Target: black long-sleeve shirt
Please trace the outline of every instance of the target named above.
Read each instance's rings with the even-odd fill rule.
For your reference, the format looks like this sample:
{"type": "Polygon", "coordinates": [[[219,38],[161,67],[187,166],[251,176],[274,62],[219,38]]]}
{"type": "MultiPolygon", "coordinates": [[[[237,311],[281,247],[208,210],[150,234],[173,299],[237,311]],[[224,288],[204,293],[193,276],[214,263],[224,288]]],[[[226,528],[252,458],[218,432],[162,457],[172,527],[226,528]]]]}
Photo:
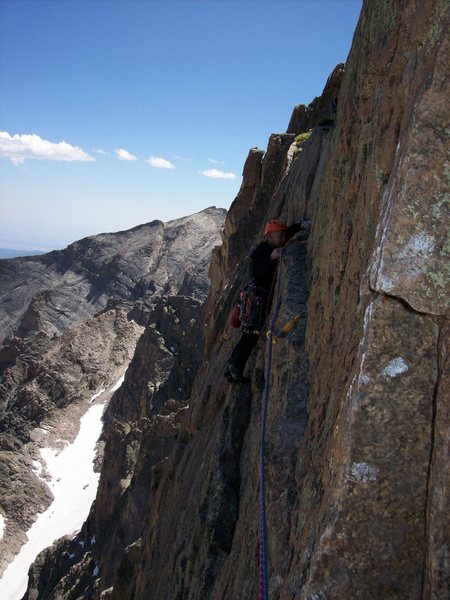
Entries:
{"type": "MultiPolygon", "coordinates": [[[[252,251],[250,259],[250,275],[254,284],[270,293],[275,275],[278,261],[278,259],[272,259],[270,255],[274,249],[267,241],[263,241],[252,251]]],[[[295,223],[290,226],[286,232],[286,242],[302,228],[301,223],[295,223]]]]}

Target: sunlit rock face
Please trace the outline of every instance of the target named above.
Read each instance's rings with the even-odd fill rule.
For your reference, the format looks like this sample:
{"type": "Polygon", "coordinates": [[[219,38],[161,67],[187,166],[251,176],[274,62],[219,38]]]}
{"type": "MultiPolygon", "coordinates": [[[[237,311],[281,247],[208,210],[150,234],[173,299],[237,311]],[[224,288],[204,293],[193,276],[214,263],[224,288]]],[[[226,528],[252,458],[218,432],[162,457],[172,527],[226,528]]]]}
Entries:
{"type": "Polygon", "coordinates": [[[202,300],[208,292],[209,284],[205,273],[210,261],[211,247],[219,242],[218,229],[222,227],[225,209],[211,207],[198,213],[165,223],[157,220],[122,232],[101,234],[81,239],[64,249],[37,256],[0,260],[0,341],[5,345],[13,336],[30,337],[41,331],[51,335],[61,332],[73,324],[82,322],[102,310],[124,303],[129,307],[139,300],[179,293],[202,300]]]}
{"type": "MultiPolygon", "coordinates": [[[[82,416],[91,405],[90,398],[102,391],[101,401],[107,404],[112,394],[111,387],[128,367],[146,325],[154,333],[162,350],[158,357],[148,354],[145,359],[155,362],[148,385],[157,389],[171,362],[177,361],[182,338],[177,328],[197,329],[194,359],[185,371],[170,380],[169,388],[178,399],[191,385],[200,353],[202,331],[199,327],[201,304],[209,291],[208,270],[212,248],[219,243],[225,210],[212,207],[192,215],[166,223],[158,221],[123,232],[94,236],[75,243],[64,250],[37,257],[0,261],[0,319],[5,337],[0,353],[0,510],[4,527],[0,541],[0,574],[26,540],[26,533],[41,512],[52,503],[52,494],[45,482],[35,474],[42,447],[58,447],[73,442],[82,416]],[[166,314],[178,314],[170,327],[166,314]]],[[[101,461],[102,443],[96,463],[97,472],[101,461]]]]}
{"type": "MultiPolygon", "coordinates": [[[[106,457],[97,502],[79,538],[60,542],[54,550],[42,555],[34,568],[27,598],[58,598],[71,591],[77,596],[123,600],[155,598],[223,600],[258,597],[258,470],[265,346],[262,338],[248,364],[251,385],[228,385],[222,371],[239,334],[228,327],[228,317],[240,288],[247,283],[249,252],[262,237],[264,221],[278,217],[290,222],[311,218],[312,228],[306,243],[298,238],[287,247],[280,274],[280,304],[270,378],[271,390],[266,437],[266,459],[270,597],[276,599],[443,599],[449,597],[449,480],[448,260],[444,221],[448,211],[448,174],[444,169],[448,139],[448,3],[438,0],[417,4],[403,0],[396,2],[365,2],[345,68],[338,67],[310,111],[296,108],[286,134],[272,134],[266,153],[252,148],[245,164],[242,187],[226,218],[222,247],[214,249],[210,270],[211,292],[204,308],[205,351],[190,393],[178,398],[161,383],[158,400],[144,375],[149,347],[161,349],[157,334],[147,330],[129,368],[137,375],[127,381],[109,410],[106,457]],[[94,533],[97,541],[68,565],[63,555],[94,533]],[[296,328],[284,336],[279,330],[298,313],[303,315],[296,328]],[[325,118],[327,99],[338,96],[337,114],[325,118]],[[315,113],[320,122],[301,119],[315,113]]],[[[181,373],[174,358],[167,356],[165,382],[181,373]]],[[[199,333],[179,329],[188,349],[199,333]]]]}

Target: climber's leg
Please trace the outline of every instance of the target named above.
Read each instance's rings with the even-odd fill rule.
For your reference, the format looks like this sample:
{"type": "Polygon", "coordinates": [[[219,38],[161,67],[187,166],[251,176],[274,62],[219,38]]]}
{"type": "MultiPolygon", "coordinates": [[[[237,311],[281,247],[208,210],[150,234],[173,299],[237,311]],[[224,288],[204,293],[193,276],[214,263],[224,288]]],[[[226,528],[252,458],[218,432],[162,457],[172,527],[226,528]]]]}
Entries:
{"type": "Polygon", "coordinates": [[[251,352],[256,345],[260,334],[247,333],[243,332],[238,343],[235,347],[229,359],[229,366],[232,374],[237,376],[242,375],[246,364],[251,352]]]}

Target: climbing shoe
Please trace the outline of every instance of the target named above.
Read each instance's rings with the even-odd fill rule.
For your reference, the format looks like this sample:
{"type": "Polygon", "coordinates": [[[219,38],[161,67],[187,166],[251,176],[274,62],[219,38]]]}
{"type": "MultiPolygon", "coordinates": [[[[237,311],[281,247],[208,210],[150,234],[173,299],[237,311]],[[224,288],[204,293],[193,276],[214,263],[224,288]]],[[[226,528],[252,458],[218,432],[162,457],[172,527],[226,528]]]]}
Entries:
{"type": "Polygon", "coordinates": [[[231,383],[250,383],[251,379],[245,376],[241,373],[232,365],[228,365],[224,373],[225,378],[231,383]]]}

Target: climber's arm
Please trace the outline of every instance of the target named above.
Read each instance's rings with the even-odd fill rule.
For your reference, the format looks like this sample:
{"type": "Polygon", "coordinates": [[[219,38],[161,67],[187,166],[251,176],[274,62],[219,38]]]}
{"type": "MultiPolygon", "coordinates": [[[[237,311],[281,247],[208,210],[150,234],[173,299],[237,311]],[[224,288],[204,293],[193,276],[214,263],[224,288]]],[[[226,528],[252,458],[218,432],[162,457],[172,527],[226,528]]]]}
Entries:
{"type": "Polygon", "coordinates": [[[304,221],[294,223],[288,227],[288,229],[286,232],[286,242],[292,238],[295,234],[301,231],[308,232],[310,228],[311,222],[308,220],[302,220],[304,221]]]}
{"type": "Polygon", "coordinates": [[[269,271],[272,268],[274,259],[271,258],[271,253],[272,249],[270,247],[263,245],[258,245],[253,251],[250,258],[250,269],[252,277],[263,278],[269,271]]]}
{"type": "Polygon", "coordinates": [[[302,230],[302,222],[298,222],[290,225],[287,230],[285,240],[286,238],[286,242],[290,240],[295,234],[302,230]]]}
{"type": "Polygon", "coordinates": [[[306,243],[307,238],[310,230],[311,224],[311,220],[303,220],[303,221],[295,223],[288,227],[286,234],[286,243],[295,235],[299,232],[302,232],[302,235],[306,235],[304,240],[298,240],[306,243]]]}

